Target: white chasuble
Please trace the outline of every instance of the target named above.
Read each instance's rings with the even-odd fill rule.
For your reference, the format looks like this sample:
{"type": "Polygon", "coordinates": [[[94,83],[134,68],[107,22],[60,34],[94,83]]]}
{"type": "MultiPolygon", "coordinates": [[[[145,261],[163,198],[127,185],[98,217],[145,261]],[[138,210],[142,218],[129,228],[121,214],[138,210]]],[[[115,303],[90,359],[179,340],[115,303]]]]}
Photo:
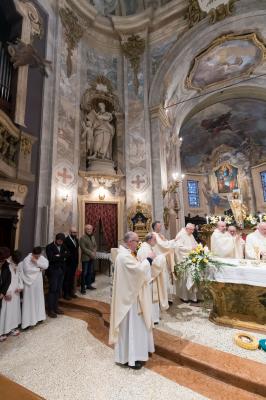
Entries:
{"type": "Polygon", "coordinates": [[[44,296],[43,287],[43,280],[42,271],[48,268],[48,261],[45,257],[41,255],[37,261],[36,259],[36,265],[32,260],[32,255],[31,253],[22,261],[22,266],[24,286],[23,296],[22,311],[22,330],[29,326],[34,326],[40,321],[46,320],[44,296]]]}
{"type": "MultiPolygon", "coordinates": [[[[188,234],[185,228],[182,228],[180,232],[176,235],[176,256],[178,262],[182,262],[187,255],[198,245],[193,235],[194,234],[188,234]]],[[[180,280],[177,281],[177,296],[181,299],[185,301],[192,301],[196,302],[198,300],[197,298],[198,288],[194,285],[191,277],[187,275],[183,275],[180,280]]]]}
{"type": "Polygon", "coordinates": [[[110,321],[109,340],[109,344],[115,344],[115,362],[134,366],[136,361],[147,361],[149,356],[149,352],[154,352],[154,346],[152,330],[153,325],[152,321],[151,300],[151,293],[150,289],[151,275],[150,264],[148,260],[140,262],[131,254],[130,250],[120,245],[114,267],[114,274],[110,321]]]}
{"type": "Polygon", "coordinates": [[[233,237],[227,232],[222,233],[222,232],[217,229],[215,229],[211,236],[211,251],[213,255],[222,258],[235,258],[235,242],[233,237]]]}
{"type": "MultiPolygon", "coordinates": [[[[165,272],[167,268],[165,256],[163,255],[158,255],[153,261],[151,265],[151,274],[152,280],[150,286],[151,290],[152,304],[152,319],[154,323],[158,323],[160,318],[160,309],[165,310],[169,308],[167,291],[164,278],[165,272]]],[[[137,260],[142,261],[146,259],[150,253],[154,251],[151,245],[146,242],[143,242],[140,247],[137,254],[137,260]]]]}
{"type": "Polygon", "coordinates": [[[255,232],[248,234],[246,238],[245,252],[245,256],[248,260],[249,259],[259,260],[262,253],[266,253],[266,237],[261,234],[257,229],[255,232]]]}
{"type": "Polygon", "coordinates": [[[8,260],[9,264],[9,268],[11,273],[11,282],[7,292],[7,294],[12,296],[10,301],[6,301],[4,298],[2,301],[2,307],[0,313],[0,335],[7,334],[12,330],[17,328],[21,323],[21,314],[20,297],[20,293],[16,291],[19,289],[23,289],[23,283],[21,277],[21,262],[18,266],[11,261],[13,260],[8,260]]]}
{"type": "Polygon", "coordinates": [[[165,284],[167,289],[168,295],[168,300],[173,301],[176,294],[176,290],[174,270],[175,260],[175,256],[176,240],[169,240],[165,239],[163,235],[153,232],[156,237],[156,244],[153,249],[154,249],[155,254],[159,255],[161,254],[165,255],[167,265],[167,269],[165,271],[165,284]]]}

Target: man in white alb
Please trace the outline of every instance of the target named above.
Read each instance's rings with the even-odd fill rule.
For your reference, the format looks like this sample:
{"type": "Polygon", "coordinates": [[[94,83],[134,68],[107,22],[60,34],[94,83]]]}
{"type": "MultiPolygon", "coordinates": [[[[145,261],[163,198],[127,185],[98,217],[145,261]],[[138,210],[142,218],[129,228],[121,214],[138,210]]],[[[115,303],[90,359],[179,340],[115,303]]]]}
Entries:
{"type": "Polygon", "coordinates": [[[243,259],[244,257],[245,242],[238,233],[237,230],[238,229],[234,226],[229,226],[228,228],[228,232],[234,239],[234,258],[239,259],[243,259]]]}
{"type": "Polygon", "coordinates": [[[35,247],[32,252],[23,260],[22,265],[22,277],[24,284],[23,296],[22,313],[22,329],[32,326],[36,325],[37,323],[46,319],[43,286],[43,279],[42,272],[48,268],[48,260],[42,255],[42,251],[41,247],[35,247]]]}
{"type": "Polygon", "coordinates": [[[248,259],[260,260],[261,259],[266,260],[266,222],[262,222],[260,223],[259,223],[257,228],[255,232],[248,234],[246,240],[245,253],[245,257],[248,259]]]}
{"type": "Polygon", "coordinates": [[[166,256],[167,268],[165,271],[165,283],[168,293],[168,299],[170,304],[172,303],[176,294],[175,276],[174,273],[175,257],[176,239],[168,240],[163,236],[161,232],[162,226],[159,220],[152,223],[152,228],[156,238],[156,244],[154,247],[154,251],[156,255],[163,254],[166,256]]]}
{"type": "Polygon", "coordinates": [[[235,241],[233,237],[226,230],[226,224],[224,221],[220,221],[217,223],[217,227],[214,231],[211,237],[211,251],[213,255],[218,257],[225,258],[234,258],[235,254],[235,241]]]}
{"type": "MultiPolygon", "coordinates": [[[[185,228],[182,228],[176,237],[176,256],[178,262],[182,262],[184,259],[192,250],[196,248],[198,244],[195,239],[193,235],[195,228],[195,224],[188,223],[185,228]]],[[[190,301],[195,303],[198,301],[197,296],[198,289],[193,282],[188,276],[183,276],[177,283],[177,296],[184,302],[188,302],[190,301]]]]}
{"type": "MultiPolygon", "coordinates": [[[[168,297],[166,288],[164,283],[164,279],[165,269],[167,268],[165,256],[163,255],[158,255],[153,261],[151,265],[151,272],[152,280],[150,286],[151,290],[152,302],[152,319],[154,324],[158,324],[160,317],[160,309],[165,310],[169,308],[168,301],[168,297]]],[[[145,240],[141,245],[137,253],[137,259],[142,262],[145,259],[153,252],[153,248],[156,243],[156,239],[155,234],[152,232],[146,235],[145,240]]]]}
{"type": "Polygon", "coordinates": [[[151,305],[151,293],[150,289],[151,275],[151,271],[150,266],[155,256],[152,252],[141,263],[137,260],[135,252],[139,241],[138,235],[133,232],[126,232],[124,239],[124,245],[119,246],[118,253],[115,262],[110,321],[109,340],[109,344],[115,344],[115,362],[126,365],[133,369],[140,369],[144,362],[148,360],[149,353],[154,352],[154,345],[152,329],[153,327],[151,305]]]}

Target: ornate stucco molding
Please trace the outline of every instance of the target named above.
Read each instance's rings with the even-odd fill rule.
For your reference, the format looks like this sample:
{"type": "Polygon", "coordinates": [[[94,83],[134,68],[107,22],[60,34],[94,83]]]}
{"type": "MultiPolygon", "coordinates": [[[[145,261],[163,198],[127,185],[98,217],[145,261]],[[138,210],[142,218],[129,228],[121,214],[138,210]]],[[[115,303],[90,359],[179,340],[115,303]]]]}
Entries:
{"type": "Polygon", "coordinates": [[[67,75],[69,78],[72,74],[72,58],[74,49],[78,46],[78,44],[84,33],[84,28],[82,27],[78,18],[69,8],[60,8],[59,12],[62,24],[64,29],[64,33],[67,45],[67,75]]]}
{"type": "Polygon", "coordinates": [[[207,16],[209,16],[209,22],[213,24],[218,21],[220,21],[231,15],[234,10],[236,0],[216,0],[210,5],[203,0],[189,0],[189,4],[187,13],[186,17],[189,22],[189,27],[192,27],[207,16]]]}
{"type": "Polygon", "coordinates": [[[129,60],[131,67],[133,71],[133,81],[135,92],[138,93],[139,84],[138,75],[140,68],[140,66],[141,58],[145,50],[146,43],[144,38],[143,38],[139,35],[131,34],[133,35],[127,36],[122,36],[121,45],[124,56],[129,60]]]}
{"type": "Polygon", "coordinates": [[[36,37],[40,39],[43,37],[44,30],[43,21],[41,16],[39,12],[33,3],[27,0],[20,0],[21,3],[23,3],[22,6],[29,20],[31,28],[31,42],[33,42],[35,38],[36,37]]]}

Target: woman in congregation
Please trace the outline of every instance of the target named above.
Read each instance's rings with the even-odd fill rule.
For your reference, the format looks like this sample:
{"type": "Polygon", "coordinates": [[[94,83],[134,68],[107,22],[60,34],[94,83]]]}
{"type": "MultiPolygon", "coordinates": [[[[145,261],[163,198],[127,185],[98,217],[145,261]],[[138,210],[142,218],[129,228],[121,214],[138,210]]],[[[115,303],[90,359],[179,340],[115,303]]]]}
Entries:
{"type": "Polygon", "coordinates": [[[15,250],[11,257],[10,257],[5,261],[9,264],[9,268],[11,275],[11,282],[5,295],[2,300],[2,304],[0,316],[0,341],[5,341],[8,335],[13,336],[17,336],[21,333],[18,328],[21,323],[21,312],[20,297],[20,293],[23,289],[23,285],[21,273],[21,266],[20,262],[21,258],[21,253],[15,250]]]}

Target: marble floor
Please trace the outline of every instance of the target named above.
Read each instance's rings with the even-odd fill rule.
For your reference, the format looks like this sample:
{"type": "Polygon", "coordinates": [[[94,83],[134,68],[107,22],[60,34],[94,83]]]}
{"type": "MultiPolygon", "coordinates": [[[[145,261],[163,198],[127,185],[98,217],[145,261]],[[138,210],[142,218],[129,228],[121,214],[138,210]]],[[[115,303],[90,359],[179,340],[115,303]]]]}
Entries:
{"type": "Polygon", "coordinates": [[[204,397],[157,374],[145,368],[140,371],[134,371],[116,366],[113,361],[113,350],[103,344],[88,332],[86,322],[65,316],[61,316],[56,319],[49,319],[35,328],[22,333],[19,337],[11,337],[5,342],[0,344],[0,370],[2,374],[49,400],[157,400],[166,398],[170,400],[204,400],[204,397]]]}
{"type": "MultiPolygon", "coordinates": [[[[216,325],[208,320],[209,310],[204,307],[196,307],[181,303],[177,301],[165,312],[161,313],[161,322],[157,328],[167,332],[171,334],[176,335],[188,340],[211,347],[215,349],[230,353],[240,357],[264,363],[266,363],[266,353],[261,350],[252,351],[243,349],[235,345],[233,338],[235,334],[244,331],[216,325]]],[[[99,300],[110,303],[110,278],[105,275],[98,275],[96,284],[97,290],[93,291],[87,291],[85,297],[87,298],[99,300]]],[[[266,338],[266,334],[248,331],[258,339],[266,338]]]]}

